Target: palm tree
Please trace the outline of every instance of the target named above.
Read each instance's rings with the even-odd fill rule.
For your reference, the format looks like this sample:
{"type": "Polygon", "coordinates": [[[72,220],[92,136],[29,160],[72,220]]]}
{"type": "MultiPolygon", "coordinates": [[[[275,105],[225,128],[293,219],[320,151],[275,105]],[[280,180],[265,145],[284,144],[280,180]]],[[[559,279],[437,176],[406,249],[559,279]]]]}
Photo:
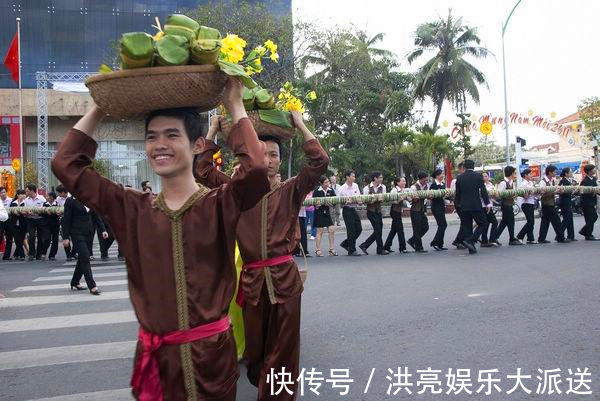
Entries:
{"type": "Polygon", "coordinates": [[[405,144],[411,142],[415,134],[408,126],[395,126],[388,129],[384,132],[384,142],[391,151],[395,164],[395,172],[398,177],[404,176],[403,158],[405,149],[405,144]]]}
{"type": "Polygon", "coordinates": [[[301,65],[301,70],[305,70],[310,66],[321,69],[308,77],[308,81],[313,81],[322,82],[326,77],[334,83],[338,81],[346,59],[351,50],[351,44],[352,36],[346,33],[342,34],[330,33],[327,38],[320,43],[315,44],[309,47],[308,55],[304,56],[300,61],[301,65]]]}
{"type": "Polygon", "coordinates": [[[414,87],[415,95],[419,100],[423,100],[427,97],[431,98],[437,109],[433,127],[437,127],[444,100],[448,100],[457,111],[465,111],[467,95],[477,103],[479,103],[479,97],[478,84],[487,86],[484,74],[463,58],[467,56],[472,56],[476,58],[483,58],[492,53],[480,45],[481,41],[477,34],[477,29],[462,24],[462,18],[453,18],[450,9],[446,20],[441,18],[437,21],[425,23],[418,26],[414,43],[416,47],[406,58],[410,64],[426,52],[436,51],[435,55],[419,68],[415,75],[414,87]]]}
{"type": "Polygon", "coordinates": [[[393,53],[387,50],[377,48],[373,46],[377,43],[382,41],[385,33],[379,33],[370,38],[368,37],[366,32],[360,30],[356,35],[352,35],[351,42],[352,48],[351,55],[365,55],[369,57],[369,59],[376,58],[393,58],[393,53]]]}

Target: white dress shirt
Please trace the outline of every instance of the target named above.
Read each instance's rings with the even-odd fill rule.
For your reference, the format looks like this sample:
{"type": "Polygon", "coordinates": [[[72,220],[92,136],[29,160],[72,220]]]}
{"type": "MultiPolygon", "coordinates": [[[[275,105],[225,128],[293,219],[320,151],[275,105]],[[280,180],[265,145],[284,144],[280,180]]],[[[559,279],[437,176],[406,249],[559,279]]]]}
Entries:
{"type": "MultiPolygon", "coordinates": [[[[533,195],[528,195],[523,198],[523,203],[526,204],[535,204],[536,202],[536,197],[533,195]]],[[[521,188],[534,188],[535,186],[534,182],[523,179],[521,183],[521,188]]]]}

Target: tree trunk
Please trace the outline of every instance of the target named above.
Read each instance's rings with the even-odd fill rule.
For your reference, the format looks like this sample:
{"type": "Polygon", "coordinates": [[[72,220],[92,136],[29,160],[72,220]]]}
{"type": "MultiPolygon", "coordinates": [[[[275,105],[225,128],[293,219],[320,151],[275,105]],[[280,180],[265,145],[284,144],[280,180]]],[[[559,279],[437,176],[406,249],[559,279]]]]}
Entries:
{"type": "Polygon", "coordinates": [[[399,164],[400,166],[399,175],[400,173],[399,177],[404,177],[403,160],[403,156],[401,153],[399,156],[399,164]]]}
{"type": "Polygon", "coordinates": [[[443,98],[441,98],[436,105],[437,109],[433,127],[434,130],[437,130],[439,120],[442,108],[443,102],[443,98]]]}
{"type": "Polygon", "coordinates": [[[395,169],[396,175],[398,178],[400,173],[399,164],[399,153],[397,145],[397,141],[395,139],[394,143],[395,155],[395,169]]]}

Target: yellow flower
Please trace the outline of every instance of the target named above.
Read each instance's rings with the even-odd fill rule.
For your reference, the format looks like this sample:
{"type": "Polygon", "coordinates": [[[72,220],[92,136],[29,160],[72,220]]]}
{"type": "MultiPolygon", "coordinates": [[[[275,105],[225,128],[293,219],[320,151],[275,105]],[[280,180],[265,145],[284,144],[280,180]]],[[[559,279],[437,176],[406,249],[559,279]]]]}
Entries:
{"type": "Polygon", "coordinates": [[[267,51],[267,49],[263,46],[257,46],[254,50],[258,55],[259,57],[263,57],[267,51]]]}
{"type": "Polygon", "coordinates": [[[309,91],[306,96],[306,99],[309,101],[313,101],[317,99],[317,96],[315,91],[309,91]]]}
{"type": "Polygon", "coordinates": [[[244,55],[244,50],[243,50],[246,45],[246,41],[234,34],[229,34],[222,42],[221,53],[224,59],[229,62],[237,63],[243,59],[244,55]]]}
{"type": "Polygon", "coordinates": [[[277,51],[277,45],[271,40],[267,40],[265,43],[265,47],[272,53],[276,53],[277,51]]]}
{"type": "Polygon", "coordinates": [[[156,33],[153,37],[154,41],[158,41],[159,40],[164,36],[164,32],[162,31],[160,31],[156,33]]]}
{"type": "Polygon", "coordinates": [[[270,58],[273,62],[277,63],[279,59],[279,57],[278,53],[275,52],[274,54],[273,51],[270,55],[270,58]]]}

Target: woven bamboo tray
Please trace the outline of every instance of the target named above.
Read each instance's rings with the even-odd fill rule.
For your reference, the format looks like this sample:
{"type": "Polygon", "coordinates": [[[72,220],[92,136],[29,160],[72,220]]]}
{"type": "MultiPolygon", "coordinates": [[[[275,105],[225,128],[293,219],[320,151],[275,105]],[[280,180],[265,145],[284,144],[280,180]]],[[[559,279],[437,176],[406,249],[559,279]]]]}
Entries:
{"type": "Polygon", "coordinates": [[[221,103],[227,76],[215,65],[189,65],[185,66],[141,68],[137,69],[123,70],[93,76],[87,79],[85,83],[96,104],[107,114],[116,118],[135,120],[142,120],[153,110],[184,107],[195,107],[201,112],[211,110],[221,103]]]}
{"type": "MultiPolygon", "coordinates": [[[[282,140],[288,140],[294,137],[295,132],[295,128],[285,128],[272,124],[262,121],[257,111],[249,111],[247,113],[249,118],[252,122],[255,130],[259,136],[266,135],[273,136],[278,138],[282,140]]],[[[293,122],[290,114],[290,122],[292,126],[294,126],[293,122]]]]}

